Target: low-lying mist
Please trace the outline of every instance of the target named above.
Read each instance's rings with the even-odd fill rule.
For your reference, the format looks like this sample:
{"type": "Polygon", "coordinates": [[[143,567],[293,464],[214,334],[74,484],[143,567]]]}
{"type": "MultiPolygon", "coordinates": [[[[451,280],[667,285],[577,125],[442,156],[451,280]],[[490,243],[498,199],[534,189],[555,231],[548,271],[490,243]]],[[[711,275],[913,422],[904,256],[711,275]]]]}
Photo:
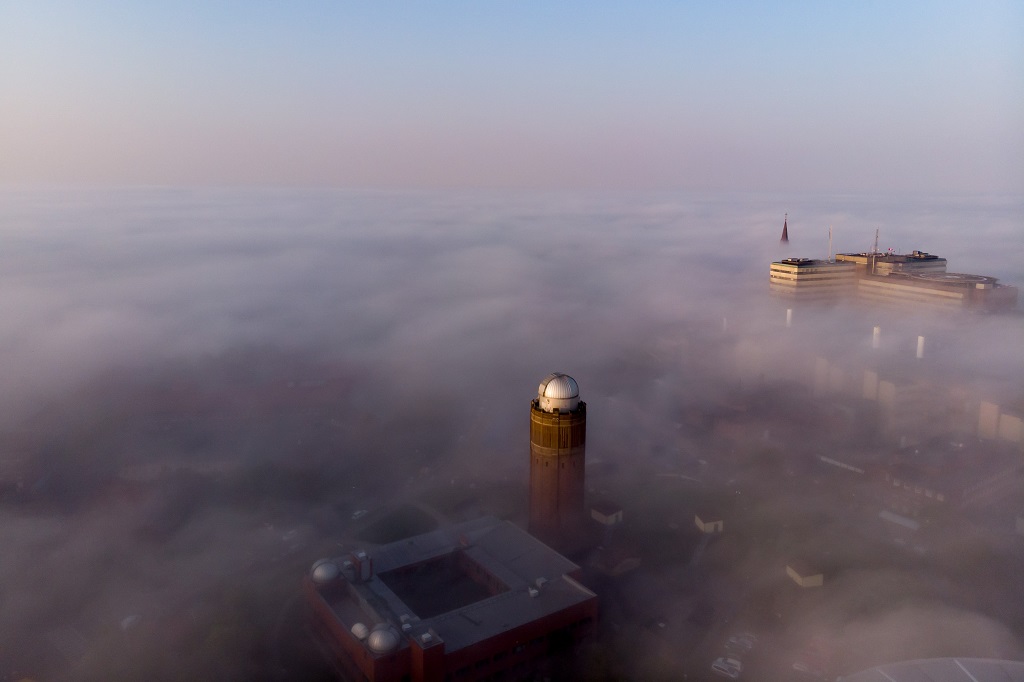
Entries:
{"type": "MultiPolygon", "coordinates": [[[[786,306],[768,296],[768,262],[785,256],[825,257],[831,225],[835,251],[867,251],[880,228],[879,247],[933,252],[949,260],[949,271],[994,275],[1024,287],[1024,201],[1018,198],[895,198],[656,194],[596,195],[151,189],[117,191],[29,190],[0,192],[0,437],[0,679],[330,679],[303,621],[298,584],[308,565],[353,540],[353,514],[411,503],[441,510],[451,520],[486,511],[522,521],[526,503],[527,407],[540,379],[553,370],[573,374],[588,405],[588,488],[614,497],[633,518],[635,537],[666,538],[693,521],[689,488],[664,489],[665,504],[633,498],[652,480],[669,487],[676,473],[740,491],[737,514],[767,545],[721,538],[704,552],[708,594],[742,579],[748,599],[770,619],[779,599],[768,564],[779,552],[805,555],[821,544],[808,520],[806,533],[775,531],[801,517],[834,528],[834,510],[799,492],[821,475],[800,467],[820,454],[892,450],[898,442],[898,425],[878,434],[830,431],[831,413],[806,388],[787,403],[771,391],[776,384],[806,386],[816,358],[855,363],[870,355],[872,326],[880,325],[889,362],[912,366],[917,335],[927,336],[927,380],[963,386],[964,399],[1024,406],[1024,317],[865,309],[856,305],[795,309],[793,327],[785,328],[786,306]],[[760,365],[752,375],[741,371],[746,347],[760,365]],[[791,243],[784,251],[777,241],[787,211],[791,243]],[[736,423],[756,434],[756,452],[738,434],[736,423]],[[473,497],[483,487],[496,492],[488,503],[473,497]]],[[[889,660],[942,655],[1020,657],[1024,612],[1002,588],[1014,580],[998,571],[1020,558],[1021,538],[1008,534],[931,545],[925,558],[910,552],[838,559],[827,590],[778,616],[787,647],[822,633],[836,642],[835,664],[847,672],[889,660]]],[[[694,658],[718,656],[698,633],[720,627],[691,615],[694,579],[668,555],[648,560],[601,610],[622,632],[604,668],[586,651],[578,673],[640,678],[692,670],[694,658]],[[633,602],[647,591],[665,595],[656,617],[633,602]],[[699,647],[678,655],[672,636],[699,647]]],[[[739,603],[717,609],[716,619],[748,608],[739,603]]],[[[852,478],[843,495],[867,485],[852,478]]]]}

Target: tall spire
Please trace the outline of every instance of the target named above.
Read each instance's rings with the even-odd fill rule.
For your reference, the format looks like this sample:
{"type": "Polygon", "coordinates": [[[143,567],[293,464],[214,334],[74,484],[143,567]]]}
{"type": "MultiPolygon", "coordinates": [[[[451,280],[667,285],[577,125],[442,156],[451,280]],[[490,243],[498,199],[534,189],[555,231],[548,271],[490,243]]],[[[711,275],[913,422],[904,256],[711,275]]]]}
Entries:
{"type": "Polygon", "coordinates": [[[784,224],[781,238],[779,243],[788,244],[789,240],[788,235],[788,212],[786,212],[784,220],[784,224]]]}

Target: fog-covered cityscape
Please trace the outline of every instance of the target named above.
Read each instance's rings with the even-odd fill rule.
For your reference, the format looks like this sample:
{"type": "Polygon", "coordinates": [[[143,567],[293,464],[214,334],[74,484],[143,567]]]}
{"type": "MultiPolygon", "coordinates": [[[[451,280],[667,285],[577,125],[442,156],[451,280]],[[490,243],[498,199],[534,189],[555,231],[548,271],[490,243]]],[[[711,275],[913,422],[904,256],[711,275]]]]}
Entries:
{"type": "Polygon", "coordinates": [[[878,3],[612,3],[396,3],[4,0],[0,13],[0,682],[219,681],[462,682],[481,681],[1024,682],[1024,299],[1024,4],[1010,0],[878,3]]]}
{"type": "Polygon", "coordinates": [[[2,339],[9,379],[3,385],[2,672],[10,679],[333,679],[339,674],[317,637],[300,584],[315,561],[488,516],[527,528],[529,499],[529,405],[539,380],[554,370],[571,373],[587,406],[585,505],[620,518],[565,550],[598,600],[598,622],[585,641],[527,673],[557,679],[713,679],[711,665],[737,633],[757,637],[744,659],[751,679],[794,679],[800,661],[822,680],[901,660],[949,657],[1021,659],[1024,614],[1013,595],[1024,548],[1020,418],[1024,413],[1024,320],[1019,313],[944,312],[847,300],[825,305],[783,301],[769,293],[768,262],[795,255],[826,256],[829,224],[838,251],[868,250],[880,224],[881,242],[940,253],[955,271],[990,274],[1009,284],[1024,281],[1016,229],[1020,203],[929,198],[893,205],[847,197],[789,200],[789,245],[779,245],[779,200],[737,196],[430,193],[131,190],[103,194],[53,190],[5,193],[2,339]]]}

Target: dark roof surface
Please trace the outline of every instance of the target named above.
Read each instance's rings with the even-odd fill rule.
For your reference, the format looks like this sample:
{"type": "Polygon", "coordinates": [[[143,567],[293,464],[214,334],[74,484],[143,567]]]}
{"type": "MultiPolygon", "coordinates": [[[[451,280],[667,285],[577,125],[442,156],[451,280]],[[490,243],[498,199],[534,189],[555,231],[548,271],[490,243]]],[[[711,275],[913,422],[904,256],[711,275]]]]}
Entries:
{"type": "Polygon", "coordinates": [[[1024,662],[989,659],[955,658],[941,658],[939,659],[926,659],[887,664],[840,678],[842,682],[1024,682],[1024,662]]]}
{"type": "MultiPolygon", "coordinates": [[[[361,613],[367,620],[384,619],[400,628],[402,615],[410,615],[413,636],[431,629],[442,639],[448,652],[464,648],[503,632],[597,597],[568,575],[578,570],[578,566],[513,524],[489,516],[367,550],[373,562],[374,577],[364,582],[356,582],[351,585],[374,611],[361,613]],[[472,562],[501,581],[508,590],[427,618],[421,618],[388,587],[377,575],[460,552],[472,562]]],[[[350,628],[352,599],[343,597],[331,603],[333,611],[350,628]]]]}

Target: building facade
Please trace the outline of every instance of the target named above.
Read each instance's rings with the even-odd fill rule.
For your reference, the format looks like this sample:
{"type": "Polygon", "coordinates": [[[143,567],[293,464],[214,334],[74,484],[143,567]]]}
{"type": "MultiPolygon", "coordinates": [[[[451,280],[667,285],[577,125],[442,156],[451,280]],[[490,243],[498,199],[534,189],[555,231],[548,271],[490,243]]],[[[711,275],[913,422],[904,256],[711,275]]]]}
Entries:
{"type": "Polygon", "coordinates": [[[539,386],[537,398],[531,402],[530,417],[530,469],[529,530],[535,536],[557,548],[564,545],[568,537],[579,530],[585,522],[584,496],[586,423],[586,404],[579,399],[579,387],[572,377],[558,372],[546,376],[539,386]]]}
{"type": "Polygon", "coordinates": [[[947,272],[918,273],[895,272],[884,276],[865,276],[858,281],[857,294],[862,301],[878,303],[895,303],[936,308],[985,310],[990,311],[1008,310],[1016,307],[1018,295],[1016,287],[999,284],[995,277],[947,272]]]}
{"type": "Polygon", "coordinates": [[[851,263],[843,263],[803,258],[787,258],[770,264],[770,293],[789,299],[808,300],[832,300],[850,294],[856,285],[856,266],[851,263]]]}
{"type": "Polygon", "coordinates": [[[1000,284],[995,277],[947,272],[947,259],[917,250],[907,254],[873,252],[836,254],[835,259],[826,261],[804,258],[788,258],[770,263],[770,292],[790,300],[834,300],[848,296],[873,304],[897,304],[916,307],[994,311],[1012,310],[1017,306],[1018,292],[1016,287],[1000,284]]]}

